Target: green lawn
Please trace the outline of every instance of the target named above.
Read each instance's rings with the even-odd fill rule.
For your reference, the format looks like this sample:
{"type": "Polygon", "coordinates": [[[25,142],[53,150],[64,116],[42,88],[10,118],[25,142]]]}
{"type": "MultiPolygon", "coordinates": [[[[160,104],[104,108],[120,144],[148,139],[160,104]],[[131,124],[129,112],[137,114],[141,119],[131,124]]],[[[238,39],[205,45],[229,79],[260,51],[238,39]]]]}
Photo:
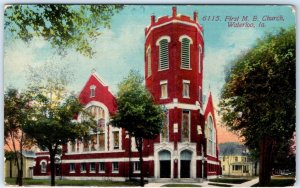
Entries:
{"type": "Polygon", "coordinates": [[[240,184],[251,180],[252,179],[254,178],[252,177],[245,177],[237,178],[239,177],[235,178],[229,178],[224,177],[220,178],[217,178],[208,180],[211,182],[224,183],[236,184],[240,184]]]}
{"type": "MultiPolygon", "coordinates": [[[[107,181],[87,180],[56,180],[55,182],[57,186],[91,186],[108,187],[112,187],[127,186],[125,187],[134,186],[139,186],[139,182],[138,181],[126,182],[119,182],[107,181]]],[[[23,185],[50,185],[50,180],[42,180],[28,179],[24,179],[23,181],[23,185]]],[[[15,185],[16,178],[5,178],[5,182],[10,185],[15,185]]]]}
{"type": "Polygon", "coordinates": [[[160,187],[202,187],[200,185],[188,184],[166,184],[162,186],[160,187]]]}
{"type": "MultiPolygon", "coordinates": [[[[293,186],[295,183],[295,177],[293,176],[273,176],[271,180],[270,185],[267,187],[280,187],[293,186]]],[[[258,187],[259,184],[256,184],[251,187],[258,187]]]]}

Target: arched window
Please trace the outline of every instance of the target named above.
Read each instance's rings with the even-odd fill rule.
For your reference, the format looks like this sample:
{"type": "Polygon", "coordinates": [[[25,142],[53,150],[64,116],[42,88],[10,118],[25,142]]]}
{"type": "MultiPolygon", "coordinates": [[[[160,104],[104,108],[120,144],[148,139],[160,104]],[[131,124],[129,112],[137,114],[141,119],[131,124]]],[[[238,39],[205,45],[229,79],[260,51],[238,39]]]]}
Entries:
{"type": "Polygon", "coordinates": [[[210,117],[209,115],[208,120],[206,128],[207,145],[207,154],[214,156],[216,155],[216,132],[214,127],[213,120],[211,116],[210,117]]]}
{"type": "Polygon", "coordinates": [[[192,44],[192,39],[189,37],[185,35],[184,35],[182,36],[181,36],[179,40],[181,43],[181,68],[184,69],[191,69],[190,60],[190,44],[192,44]]]}
{"type": "Polygon", "coordinates": [[[40,165],[41,169],[40,168],[41,172],[42,173],[46,173],[47,168],[47,164],[46,161],[41,161],[40,165]]]}
{"type": "Polygon", "coordinates": [[[159,71],[168,69],[169,67],[169,53],[168,44],[170,41],[170,37],[168,36],[162,36],[157,40],[156,45],[159,46],[159,65],[158,69],[159,71]]]}
{"type": "MultiPolygon", "coordinates": [[[[92,117],[96,122],[98,127],[90,131],[90,138],[91,139],[87,140],[81,138],[77,139],[77,145],[70,143],[70,152],[79,152],[86,151],[84,152],[95,151],[101,151],[105,150],[105,139],[106,135],[105,126],[107,119],[108,114],[104,108],[105,107],[101,107],[101,104],[90,104],[92,105],[88,105],[88,106],[85,110],[88,114],[92,116],[92,117]],[[77,147],[77,150],[73,148],[77,147]]],[[[79,121],[89,121],[90,117],[83,113],[79,115],[78,120],[79,121]]]]}
{"type": "Polygon", "coordinates": [[[169,130],[168,115],[168,111],[166,111],[164,115],[162,124],[161,137],[161,142],[168,142],[169,140],[169,130]]]}
{"type": "Polygon", "coordinates": [[[151,65],[152,67],[151,62],[151,48],[149,47],[147,51],[147,65],[148,63],[147,67],[148,65],[147,73],[147,77],[151,76],[152,72],[152,68],[151,65]]]}

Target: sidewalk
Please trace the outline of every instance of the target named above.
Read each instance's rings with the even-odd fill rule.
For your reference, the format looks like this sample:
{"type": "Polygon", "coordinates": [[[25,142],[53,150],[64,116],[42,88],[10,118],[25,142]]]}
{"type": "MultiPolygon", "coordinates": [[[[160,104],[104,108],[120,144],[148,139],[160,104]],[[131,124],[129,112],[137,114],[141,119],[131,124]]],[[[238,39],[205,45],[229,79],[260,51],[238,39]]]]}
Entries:
{"type": "Polygon", "coordinates": [[[248,181],[241,184],[237,184],[233,186],[235,187],[250,187],[255,184],[259,182],[259,178],[254,178],[256,179],[253,179],[249,181],[248,181]]]}

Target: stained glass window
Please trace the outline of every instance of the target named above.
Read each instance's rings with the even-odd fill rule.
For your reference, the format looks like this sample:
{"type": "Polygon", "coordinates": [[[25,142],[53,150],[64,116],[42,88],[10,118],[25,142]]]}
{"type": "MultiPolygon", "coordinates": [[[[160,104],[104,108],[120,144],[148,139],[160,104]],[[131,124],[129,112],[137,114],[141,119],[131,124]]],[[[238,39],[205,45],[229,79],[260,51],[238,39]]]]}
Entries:
{"type": "Polygon", "coordinates": [[[187,142],[189,141],[190,127],[190,111],[186,110],[183,110],[182,117],[182,123],[181,138],[182,142],[187,142]]]}
{"type": "Polygon", "coordinates": [[[169,140],[169,129],[168,116],[168,112],[165,112],[163,119],[162,125],[161,138],[161,142],[168,142],[169,140]]]}
{"type": "Polygon", "coordinates": [[[99,150],[104,150],[105,148],[105,134],[104,133],[100,133],[99,136],[99,150]]]}

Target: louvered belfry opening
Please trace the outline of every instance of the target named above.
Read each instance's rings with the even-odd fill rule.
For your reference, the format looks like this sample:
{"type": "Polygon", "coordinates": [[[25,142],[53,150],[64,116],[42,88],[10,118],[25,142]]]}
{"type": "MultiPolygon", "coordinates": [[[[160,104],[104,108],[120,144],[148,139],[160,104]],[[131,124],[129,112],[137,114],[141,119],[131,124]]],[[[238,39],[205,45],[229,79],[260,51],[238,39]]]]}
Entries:
{"type": "Polygon", "coordinates": [[[169,65],[168,60],[169,62],[168,53],[168,40],[166,39],[164,39],[159,42],[159,70],[165,70],[169,68],[169,65]]]}
{"type": "Polygon", "coordinates": [[[181,50],[181,68],[186,69],[190,69],[190,40],[186,38],[184,38],[182,39],[181,50]]]}

